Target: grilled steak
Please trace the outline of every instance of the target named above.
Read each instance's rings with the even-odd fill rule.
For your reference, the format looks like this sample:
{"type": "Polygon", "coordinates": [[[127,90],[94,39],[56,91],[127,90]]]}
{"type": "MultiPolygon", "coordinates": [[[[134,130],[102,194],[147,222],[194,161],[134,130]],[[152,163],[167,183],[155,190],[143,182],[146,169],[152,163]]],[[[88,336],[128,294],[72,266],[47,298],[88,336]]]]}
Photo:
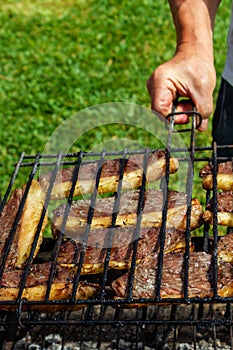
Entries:
{"type": "Polygon", "coordinates": [[[219,258],[227,262],[233,263],[233,233],[229,233],[231,234],[226,234],[225,236],[221,237],[218,243],[218,254],[219,258]]]}
{"type": "MultiPolygon", "coordinates": [[[[210,297],[213,295],[214,271],[214,266],[212,262],[212,256],[203,252],[199,252],[195,253],[190,253],[189,266],[188,295],[190,297],[210,297]]],[[[181,253],[175,253],[173,254],[168,254],[163,256],[163,264],[162,279],[160,293],[160,298],[182,298],[184,295],[184,255],[181,253]]],[[[157,281],[157,273],[158,255],[154,254],[144,259],[137,265],[134,276],[132,292],[132,297],[135,299],[145,298],[152,299],[156,297],[157,281]]],[[[217,285],[218,291],[218,295],[223,296],[232,296],[233,292],[233,284],[232,280],[233,276],[233,267],[231,264],[224,262],[219,262],[218,267],[218,280],[217,285]]],[[[129,274],[127,273],[112,282],[112,287],[116,295],[115,299],[126,299],[128,292],[128,282],[129,274]]]]}
{"type": "MultiPolygon", "coordinates": [[[[222,192],[218,193],[217,198],[217,210],[218,224],[220,225],[232,227],[233,225],[233,193],[232,191],[228,191],[226,192],[222,192]]],[[[205,210],[203,214],[203,217],[205,221],[211,224],[213,223],[213,199],[211,199],[205,210]]]]}
{"type": "MultiPolygon", "coordinates": [[[[51,284],[49,284],[49,276],[51,268],[51,263],[45,263],[43,264],[36,264],[31,266],[25,284],[22,295],[23,298],[29,301],[44,301],[46,296],[47,288],[50,288],[49,293],[49,300],[66,300],[71,298],[73,286],[74,270],[59,266],[56,267],[55,274],[51,284]]],[[[21,286],[24,271],[19,269],[14,269],[4,271],[0,283],[0,301],[16,300],[18,296],[20,284],[21,286]]],[[[99,287],[97,284],[89,283],[80,280],[76,293],[76,300],[85,300],[93,296],[98,291],[99,287]]],[[[55,306],[54,310],[56,310],[55,306]]]]}
{"type": "MultiPolygon", "coordinates": [[[[33,180],[23,208],[23,211],[15,227],[16,227],[14,233],[12,230],[20,205],[22,206],[22,201],[26,186],[26,185],[21,188],[15,190],[4,207],[0,217],[0,263],[2,262],[3,256],[8,244],[11,243],[8,256],[6,258],[6,266],[13,266],[20,267],[25,262],[29,255],[35,236],[40,219],[44,204],[44,194],[38,182],[33,180]]],[[[38,239],[37,246],[35,250],[34,256],[36,255],[41,244],[44,230],[48,222],[48,218],[46,213],[38,239]]]]}
{"type": "MultiPolygon", "coordinates": [[[[217,173],[217,187],[218,189],[222,189],[224,191],[233,191],[233,164],[232,160],[227,162],[220,163],[218,164],[217,173]]],[[[210,165],[206,165],[200,170],[199,174],[202,179],[203,179],[202,182],[203,188],[208,189],[212,189],[213,187],[213,167],[210,165]]]]}
{"type": "MultiPolygon", "coordinates": [[[[218,208],[218,212],[224,212],[233,213],[233,192],[219,192],[217,196],[218,208]]],[[[213,200],[212,198],[206,208],[208,210],[209,210],[213,211],[213,200]]]]}
{"type": "MultiPolygon", "coordinates": [[[[131,264],[133,252],[136,248],[136,261],[139,262],[144,257],[160,250],[161,238],[160,229],[155,227],[150,229],[144,228],[140,230],[140,238],[139,236],[137,247],[133,247],[136,240],[136,236],[133,228],[126,227],[128,228],[117,227],[114,231],[114,236],[111,244],[107,241],[110,237],[110,233],[108,229],[98,229],[91,231],[88,238],[86,251],[81,243],[76,243],[73,241],[66,241],[61,245],[57,261],[61,264],[70,265],[79,263],[80,255],[82,251],[85,251],[84,261],[82,267],[82,274],[88,274],[99,273],[103,271],[105,260],[107,253],[107,247],[111,247],[109,263],[109,268],[118,269],[128,269],[131,264]]],[[[185,232],[181,230],[171,229],[166,230],[166,236],[164,246],[164,253],[168,253],[172,251],[184,251],[185,247],[185,232]]]]}
{"type": "MultiPolygon", "coordinates": [[[[232,161],[227,161],[229,162],[222,162],[218,164],[218,166],[217,170],[218,174],[228,174],[233,175],[233,165],[232,161]]],[[[213,170],[213,165],[212,167],[209,163],[208,165],[206,165],[200,170],[200,174],[199,172],[201,178],[204,178],[209,175],[212,174],[213,170]]]]}
{"type": "MultiPolygon", "coordinates": [[[[96,180],[97,176],[101,176],[98,187],[98,193],[112,192],[116,192],[122,165],[124,170],[123,172],[122,189],[127,190],[137,188],[142,184],[142,179],[144,171],[143,166],[144,155],[136,155],[126,159],[107,159],[101,167],[98,162],[86,163],[82,163],[80,167],[78,177],[75,188],[74,195],[75,196],[83,194],[92,193],[96,185],[96,180]]],[[[69,167],[58,171],[53,188],[51,196],[52,199],[59,199],[68,197],[71,187],[75,167],[69,167]]],[[[166,174],[166,159],[164,151],[156,151],[149,155],[147,164],[146,175],[146,182],[151,182],[159,179],[166,174]]],[[[51,173],[45,175],[41,175],[39,180],[44,191],[47,191],[51,177],[51,173]]],[[[169,166],[170,173],[174,173],[178,168],[178,160],[171,157],[169,166]]]]}
{"type": "MultiPolygon", "coordinates": [[[[140,214],[141,215],[141,227],[160,227],[162,222],[162,212],[164,205],[164,196],[162,191],[148,190],[145,193],[140,214]]],[[[167,220],[167,227],[175,227],[178,229],[185,229],[187,216],[187,194],[174,191],[169,191],[168,195],[167,220]]],[[[69,237],[73,238],[85,231],[87,225],[90,202],[89,200],[79,200],[72,203],[65,228],[65,234],[69,237]]],[[[115,226],[136,225],[137,219],[137,211],[140,193],[139,191],[128,191],[122,193],[120,199],[119,210],[117,214],[115,226]]],[[[115,197],[110,197],[108,198],[97,199],[94,205],[94,212],[91,223],[91,228],[111,227],[112,223],[112,217],[114,209],[115,197]]],[[[191,230],[192,230],[200,226],[202,222],[202,208],[197,199],[192,199],[191,230]]],[[[61,230],[65,209],[65,205],[62,205],[53,212],[53,219],[52,219],[54,230],[61,230]]]]}

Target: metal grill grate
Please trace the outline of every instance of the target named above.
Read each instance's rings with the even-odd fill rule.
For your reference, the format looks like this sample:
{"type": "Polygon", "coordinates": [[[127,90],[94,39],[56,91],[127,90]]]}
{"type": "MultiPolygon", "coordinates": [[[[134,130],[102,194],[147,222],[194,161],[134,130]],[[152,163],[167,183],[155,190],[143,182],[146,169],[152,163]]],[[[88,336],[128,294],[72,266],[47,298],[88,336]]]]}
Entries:
{"type": "Polygon", "coordinates": [[[67,349],[67,342],[74,342],[80,349],[93,348],[103,349],[108,347],[114,349],[128,348],[135,349],[171,349],[178,349],[181,343],[190,343],[193,349],[198,349],[200,340],[211,338],[213,349],[217,349],[220,341],[226,343],[229,349],[233,349],[232,324],[232,305],[233,297],[221,297],[218,293],[218,250],[219,230],[217,218],[218,205],[217,200],[217,167],[219,161],[227,161],[233,159],[216,156],[219,148],[229,149],[233,146],[223,146],[197,147],[195,138],[196,114],[192,113],[191,128],[175,129],[173,120],[170,124],[166,148],[166,163],[165,176],[155,185],[164,192],[164,198],[160,236],[160,247],[158,257],[155,298],[133,298],[133,287],[137,262],[137,251],[147,184],[146,178],[149,155],[156,150],[149,149],[130,151],[126,149],[116,152],[86,153],[82,151],[74,154],[38,154],[34,156],[21,155],[0,206],[0,213],[4,210],[10,195],[22,173],[26,183],[26,188],[16,215],[12,220],[12,225],[9,236],[6,241],[0,267],[0,279],[2,279],[16,230],[33,180],[38,178],[40,172],[45,173],[50,171],[51,175],[42,210],[29,256],[24,267],[17,296],[15,300],[0,300],[0,309],[1,342],[2,348],[12,341],[12,349],[16,347],[17,339],[28,333],[35,339],[25,340],[24,348],[30,348],[35,341],[42,350],[48,348],[46,337],[52,333],[61,335],[60,348],[67,349]],[[109,268],[111,249],[122,192],[122,180],[127,159],[133,155],[143,155],[143,174],[139,192],[134,240],[129,272],[127,297],[120,300],[115,300],[109,287],[109,282],[113,277],[112,272],[109,268]],[[185,185],[187,197],[186,228],[184,260],[183,297],[161,298],[161,291],[164,257],[164,250],[168,209],[168,195],[172,182],[169,172],[169,159],[171,155],[179,160],[180,164],[185,164],[187,170],[185,185]],[[78,257],[72,283],[71,298],[64,300],[50,300],[49,296],[56,269],[58,256],[66,229],[66,225],[74,198],[75,188],[81,165],[98,162],[94,191],[88,196],[89,206],[82,250],[78,257]],[[82,269],[95,208],[99,195],[98,189],[101,175],[101,168],[105,161],[114,158],[120,158],[118,183],[114,201],[111,225],[108,229],[108,240],[102,272],[96,276],[85,277],[91,282],[98,283],[100,287],[97,296],[87,300],[77,300],[75,296],[80,282],[83,278],[82,269]],[[194,177],[198,167],[208,163],[213,164],[213,191],[206,190],[206,205],[212,195],[214,200],[213,221],[213,228],[206,224],[202,228],[202,234],[197,237],[190,234],[191,212],[191,203],[193,195],[194,177]],[[72,184],[67,199],[62,202],[65,206],[60,232],[56,239],[45,237],[38,256],[34,259],[37,243],[46,213],[51,208],[51,195],[56,177],[60,169],[69,166],[73,166],[72,184]],[[212,284],[213,295],[206,297],[188,297],[189,286],[190,242],[195,243],[196,251],[212,252],[213,278],[212,284]],[[51,265],[44,301],[29,301],[22,297],[32,263],[39,262],[39,258],[49,251],[51,265]],[[173,135],[178,132],[188,134],[190,142],[187,148],[174,148],[172,145],[173,135]],[[58,306],[57,312],[46,312],[47,306],[58,306]],[[139,307],[129,309],[124,307],[137,302],[139,307]],[[86,304],[83,309],[72,311],[74,306],[86,304]]]}

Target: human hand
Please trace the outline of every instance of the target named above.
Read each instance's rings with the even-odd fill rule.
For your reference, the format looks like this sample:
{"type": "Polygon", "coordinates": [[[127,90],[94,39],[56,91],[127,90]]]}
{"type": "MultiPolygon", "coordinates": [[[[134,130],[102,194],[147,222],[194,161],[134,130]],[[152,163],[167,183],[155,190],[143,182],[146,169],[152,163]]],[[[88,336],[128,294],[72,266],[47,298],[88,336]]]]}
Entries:
{"type": "MultiPolygon", "coordinates": [[[[200,53],[193,48],[187,48],[183,49],[179,49],[172,59],[158,67],[151,75],[147,82],[147,88],[151,98],[151,109],[164,117],[166,117],[172,110],[173,101],[177,99],[178,96],[186,97],[191,100],[202,117],[202,122],[199,128],[200,131],[206,131],[208,124],[208,118],[212,111],[213,107],[213,92],[216,81],[216,75],[213,60],[203,53],[200,53]]],[[[189,117],[185,114],[180,114],[175,117],[175,123],[180,124],[184,124],[189,122],[189,117]]],[[[180,101],[177,106],[177,111],[184,112],[192,109],[192,105],[180,101]]]]}

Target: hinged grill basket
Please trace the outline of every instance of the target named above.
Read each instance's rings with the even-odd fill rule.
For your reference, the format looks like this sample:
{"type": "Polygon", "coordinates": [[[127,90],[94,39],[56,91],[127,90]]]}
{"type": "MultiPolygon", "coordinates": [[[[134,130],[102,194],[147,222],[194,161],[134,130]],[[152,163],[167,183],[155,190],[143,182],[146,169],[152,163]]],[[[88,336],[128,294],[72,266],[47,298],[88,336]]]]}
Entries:
{"type": "MultiPolygon", "coordinates": [[[[233,162],[231,157],[218,157],[218,150],[231,151],[233,146],[219,146],[197,147],[195,137],[196,116],[194,112],[191,127],[177,131],[172,121],[168,130],[167,145],[163,150],[149,149],[130,151],[126,149],[115,152],[81,152],[69,154],[38,154],[34,156],[21,155],[1,203],[1,236],[6,230],[8,235],[1,242],[4,247],[1,255],[0,278],[0,323],[1,348],[14,349],[145,349],[201,349],[208,345],[210,349],[233,349],[232,326],[233,277],[231,263],[226,263],[227,268],[222,270],[222,261],[219,255],[219,242],[222,236],[231,237],[231,227],[219,225],[218,218],[218,170],[219,163],[233,162]],[[183,220],[183,245],[173,251],[167,251],[167,235],[174,227],[169,227],[170,213],[169,199],[170,191],[180,192],[180,185],[185,196],[185,214],[183,220]],[[16,257],[18,236],[26,233],[29,224],[33,225],[33,217],[24,217],[26,210],[38,213],[32,241],[22,262],[16,257]],[[143,222],[147,214],[146,205],[148,190],[153,194],[163,193],[158,225],[149,220],[149,228],[143,222]],[[124,175],[129,160],[140,158],[141,175],[139,184],[134,188],[125,188],[124,175]],[[102,188],[106,184],[101,180],[103,165],[117,160],[118,168],[115,188],[105,194],[102,188]],[[150,164],[148,159],[157,152],[163,152],[164,157],[163,176],[148,183],[147,174],[150,164]],[[212,222],[203,221],[193,230],[193,197],[198,199],[204,211],[212,200],[212,222]],[[130,191],[138,194],[132,218],[127,211],[126,219],[133,219],[131,226],[119,219],[122,214],[121,199],[130,191]],[[69,187],[64,198],[53,198],[53,191],[59,175],[65,169],[72,169],[69,187]],[[38,205],[38,211],[33,207],[37,200],[27,203],[32,187],[41,178],[47,179],[47,186],[43,193],[43,205],[38,205]],[[25,181],[16,209],[13,204],[8,213],[13,212],[6,229],[3,218],[11,196],[17,188],[21,174],[25,181]],[[198,279],[202,272],[200,262],[195,264],[196,257],[209,257],[206,275],[209,290],[200,294],[202,281],[193,286],[193,274],[198,279]],[[81,175],[85,179],[85,165],[88,169],[93,168],[92,190],[86,193],[82,187],[77,195],[75,191],[81,175]],[[208,163],[212,168],[212,189],[203,189],[199,172],[208,163]],[[176,132],[188,133],[190,141],[186,148],[174,148],[171,143],[176,132]],[[106,201],[105,211],[111,210],[106,228],[101,227],[101,218],[107,216],[102,213],[98,222],[98,206],[101,201],[106,201]],[[177,255],[182,261],[179,276],[181,285],[177,287],[175,273],[177,255]],[[78,217],[80,207],[76,210],[72,204],[81,200],[87,220],[78,217]],[[170,158],[175,158],[179,163],[179,169],[172,175],[170,158]],[[156,243],[147,232],[152,228],[158,236],[156,243]],[[118,237],[122,237],[117,243],[118,251],[112,242],[118,237]],[[165,267],[170,256],[171,271],[165,267]],[[89,242],[93,233],[99,232],[93,241],[89,242]],[[55,288],[62,282],[57,297],[55,288]],[[27,223],[25,227],[18,229],[22,222],[27,223]],[[140,268],[146,258],[149,263],[140,268]],[[64,246],[65,257],[60,255],[64,246]],[[225,293],[224,282],[229,291],[225,293]],[[93,229],[95,221],[98,228],[93,229]],[[153,265],[150,259],[154,256],[153,265]],[[151,270],[155,273],[152,279],[151,270]],[[138,282],[141,288],[135,287],[138,282]]],[[[155,195],[154,201],[160,201],[155,195]]]]}

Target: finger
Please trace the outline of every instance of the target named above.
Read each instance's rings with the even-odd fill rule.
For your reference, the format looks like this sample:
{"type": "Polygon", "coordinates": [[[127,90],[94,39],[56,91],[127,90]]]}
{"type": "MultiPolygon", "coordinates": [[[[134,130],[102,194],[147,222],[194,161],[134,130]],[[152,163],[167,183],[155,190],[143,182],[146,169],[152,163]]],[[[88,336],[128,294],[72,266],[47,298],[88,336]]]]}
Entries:
{"type": "MultiPolygon", "coordinates": [[[[184,114],[177,115],[175,118],[175,123],[183,124],[188,123],[189,123],[189,118],[185,112],[187,112],[194,111],[194,107],[195,108],[191,100],[185,100],[183,101],[178,103],[177,106],[176,111],[181,113],[184,112],[184,114]]],[[[207,130],[208,126],[208,118],[206,117],[204,119],[203,117],[200,127],[197,129],[202,132],[203,132],[207,130]]]]}
{"type": "Polygon", "coordinates": [[[197,112],[200,113],[202,120],[202,122],[199,128],[197,129],[201,132],[203,132],[207,130],[208,126],[208,119],[211,114],[213,110],[213,98],[212,93],[209,92],[204,95],[195,96],[193,97],[193,101],[196,101],[195,104],[197,112]]]}
{"type": "Polygon", "coordinates": [[[172,110],[172,105],[173,101],[176,97],[176,94],[174,94],[170,86],[166,85],[167,81],[166,80],[164,84],[164,80],[159,75],[156,79],[157,72],[154,72],[148,80],[147,83],[147,87],[151,100],[151,109],[156,112],[157,112],[162,116],[165,118],[172,110]],[[155,83],[156,80],[156,85],[155,83]]]}
{"type": "Polygon", "coordinates": [[[189,123],[189,116],[185,113],[187,112],[194,111],[194,107],[193,104],[190,99],[186,100],[182,100],[176,104],[174,109],[174,113],[178,113],[180,114],[176,114],[174,118],[174,123],[177,124],[185,124],[189,123]]]}
{"type": "Polygon", "coordinates": [[[201,120],[203,121],[202,122],[199,128],[197,129],[201,132],[203,132],[207,130],[208,126],[208,119],[206,118],[201,120]]]}

